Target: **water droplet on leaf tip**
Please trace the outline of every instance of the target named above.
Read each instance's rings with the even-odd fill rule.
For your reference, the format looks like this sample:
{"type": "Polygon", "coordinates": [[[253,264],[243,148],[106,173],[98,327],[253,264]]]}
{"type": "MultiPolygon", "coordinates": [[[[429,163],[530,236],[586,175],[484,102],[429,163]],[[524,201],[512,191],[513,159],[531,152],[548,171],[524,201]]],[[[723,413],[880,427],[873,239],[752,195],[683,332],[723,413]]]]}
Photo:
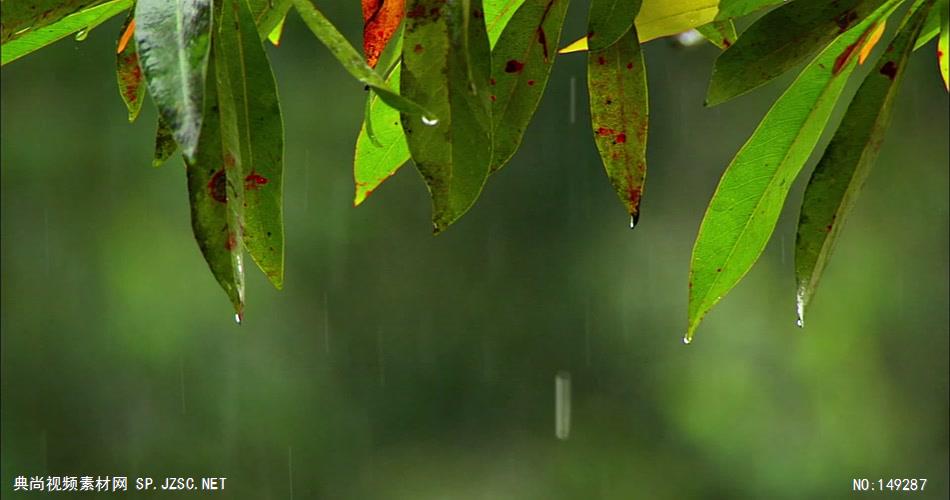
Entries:
{"type": "Polygon", "coordinates": [[[796,326],[799,328],[803,328],[803,321],[800,317],[796,319],[796,326]]]}
{"type": "Polygon", "coordinates": [[[424,124],[428,126],[434,126],[438,124],[439,120],[436,118],[431,118],[423,115],[421,118],[423,124],[424,124]]]}
{"type": "Polygon", "coordinates": [[[238,325],[241,325],[243,320],[243,317],[241,313],[235,313],[234,317],[235,321],[238,325]]]}
{"type": "Polygon", "coordinates": [[[692,339],[687,335],[682,338],[682,343],[688,345],[692,343],[692,339]]]}
{"type": "Polygon", "coordinates": [[[88,29],[82,29],[76,33],[75,38],[76,41],[84,41],[87,37],[88,33],[88,29]]]}

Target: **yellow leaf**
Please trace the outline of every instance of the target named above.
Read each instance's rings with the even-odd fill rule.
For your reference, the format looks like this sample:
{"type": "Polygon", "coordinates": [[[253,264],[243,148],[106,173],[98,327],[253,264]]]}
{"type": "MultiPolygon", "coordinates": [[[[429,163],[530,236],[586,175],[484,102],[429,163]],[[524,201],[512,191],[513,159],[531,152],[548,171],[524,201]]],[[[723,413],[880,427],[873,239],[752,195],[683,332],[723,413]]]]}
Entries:
{"type": "Polygon", "coordinates": [[[886,20],[879,22],[870,35],[868,39],[862,47],[859,56],[859,64],[863,64],[873,49],[880,40],[886,28],[886,20]]]}

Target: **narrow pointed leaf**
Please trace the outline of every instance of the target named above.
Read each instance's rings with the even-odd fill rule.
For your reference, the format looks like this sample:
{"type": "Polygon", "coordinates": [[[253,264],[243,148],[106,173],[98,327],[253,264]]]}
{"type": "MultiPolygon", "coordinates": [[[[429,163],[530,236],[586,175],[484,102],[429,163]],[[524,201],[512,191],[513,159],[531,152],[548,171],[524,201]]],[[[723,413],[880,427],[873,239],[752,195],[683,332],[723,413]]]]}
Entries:
{"type": "Polygon", "coordinates": [[[152,166],[159,167],[165,163],[177,150],[177,145],[172,134],[170,127],[159,117],[156,133],[152,166]]]}
{"type": "Polygon", "coordinates": [[[816,52],[861,20],[881,4],[882,0],[845,0],[834,2],[823,0],[797,0],[769,12],[741,34],[738,40],[720,55],[715,62],[706,100],[707,105],[716,105],[760,87],[811,57],[816,52]]]}
{"type": "MultiPolygon", "coordinates": [[[[409,151],[400,121],[400,112],[379,99],[372,99],[369,120],[365,120],[357,141],[354,173],[356,189],[354,206],[361,204],[383,181],[393,175],[410,157],[409,151]],[[371,122],[377,143],[373,143],[365,128],[371,122]]],[[[400,72],[398,67],[391,75],[387,83],[395,87],[399,85],[400,72]]]]}
{"type": "Polygon", "coordinates": [[[238,187],[243,189],[243,243],[253,260],[277,288],[282,288],[284,264],[284,239],[282,209],[283,131],[282,118],[274,76],[250,12],[244,0],[223,0],[222,5],[221,22],[215,31],[217,64],[227,70],[236,119],[241,161],[241,183],[238,187]]]}
{"type": "Polygon", "coordinates": [[[210,0],[137,0],[135,11],[136,26],[135,37],[140,65],[145,76],[149,92],[161,116],[169,126],[185,157],[190,159],[194,157],[201,128],[204,88],[210,44],[210,30],[212,21],[210,0]]]}
{"type": "Polygon", "coordinates": [[[281,18],[277,25],[267,36],[268,42],[269,40],[274,47],[279,47],[281,42],[284,27],[286,19],[286,16],[281,18]]]}
{"type": "Polygon", "coordinates": [[[262,39],[268,37],[274,45],[279,45],[279,41],[286,16],[292,6],[292,0],[247,0],[248,5],[255,23],[258,29],[258,33],[262,39]]]}
{"type": "Polygon", "coordinates": [[[938,0],[935,5],[930,11],[928,17],[925,22],[915,43],[914,50],[917,50],[936,37],[940,34],[941,20],[941,13],[948,10],[950,3],[948,0],[938,0]]]}
{"type": "Polygon", "coordinates": [[[546,87],[556,55],[556,49],[570,0],[526,0],[511,19],[492,52],[492,68],[490,86],[492,104],[493,148],[492,171],[500,169],[516,152],[546,87]]]}
{"type": "Polygon", "coordinates": [[[383,78],[370,67],[366,63],[357,51],[325,16],[313,6],[310,0],[294,0],[294,5],[307,26],[314,34],[331,52],[346,70],[359,81],[373,88],[380,98],[396,109],[410,114],[432,118],[438,118],[423,107],[388,88],[383,78]]]}
{"type": "Polygon", "coordinates": [[[648,104],[646,71],[635,29],[631,28],[629,32],[608,48],[589,52],[587,67],[592,129],[595,142],[610,181],[631,218],[631,222],[634,226],[639,217],[639,206],[646,175],[646,145],[648,125],[648,104]]]}
{"type": "MultiPolygon", "coordinates": [[[[400,124],[394,127],[390,123],[398,122],[399,112],[373,95],[369,119],[372,123],[378,145],[368,135],[368,127],[365,119],[358,136],[356,152],[354,159],[354,176],[356,183],[355,206],[360,204],[384,181],[401,168],[410,157],[404,133],[400,124]]],[[[526,0],[484,0],[483,5],[489,40],[493,46],[515,13],[526,0]]],[[[400,64],[397,62],[386,83],[392,88],[399,87],[400,64]]],[[[387,60],[386,54],[394,44],[390,43],[380,61],[387,60]]],[[[395,41],[402,47],[402,36],[395,41]]],[[[553,50],[556,45],[552,41],[548,50],[553,50]]],[[[401,58],[401,49],[395,55],[401,58]]]]}
{"type": "Polygon", "coordinates": [[[724,50],[730,47],[736,41],[737,37],[735,26],[731,20],[723,20],[719,21],[714,21],[708,24],[696,28],[706,39],[719,48],[724,50]]]}
{"type": "Polygon", "coordinates": [[[775,102],[750,138],[738,153],[724,173],[708,207],[693,249],[690,273],[688,325],[686,339],[690,341],[701,319],[748,271],[762,252],[773,230],[790,187],[816,145],[847,82],[848,77],[857,66],[857,54],[862,43],[879,22],[893,11],[899,1],[891,0],[828,45],[802,72],[783,95],[775,102]]]}
{"type": "Polygon", "coordinates": [[[877,156],[890,120],[894,104],[915,40],[930,7],[925,5],[898,34],[874,69],[865,79],[850,105],[833,138],[811,176],[805,192],[798,224],[795,257],[799,325],[803,324],[805,310],[813,295],[847,217],[877,156]]]}
{"type": "Polygon", "coordinates": [[[717,20],[725,20],[745,16],[754,12],[770,7],[783,4],[788,2],[788,0],[720,0],[716,17],[717,20]]]}
{"type": "Polygon", "coordinates": [[[214,56],[209,67],[211,73],[205,93],[205,116],[196,155],[192,160],[186,160],[186,166],[193,232],[200,249],[212,273],[231,301],[238,317],[243,314],[244,300],[244,272],[241,240],[243,181],[240,169],[240,156],[236,118],[233,100],[229,98],[228,75],[214,63],[214,56]],[[222,80],[226,85],[217,85],[222,80]]]}
{"type": "Polygon", "coordinates": [[[128,109],[129,121],[133,122],[140,112],[144,93],[144,81],[134,40],[130,40],[131,36],[131,29],[134,29],[134,18],[130,13],[120,33],[116,58],[117,68],[116,73],[120,96],[128,109]]]}
{"type": "MultiPolygon", "coordinates": [[[[95,6],[86,8],[60,18],[55,22],[37,26],[17,34],[10,32],[7,38],[7,12],[27,3],[23,1],[16,2],[8,1],[3,4],[4,41],[0,53],[0,65],[4,65],[79,31],[96,26],[128,9],[132,6],[132,0],[113,0],[95,6]]],[[[63,4],[88,4],[92,2],[67,2],[63,4]]]]}
{"type": "Polygon", "coordinates": [[[430,191],[435,231],[441,232],[467,211],[476,200],[488,175],[491,158],[491,111],[488,83],[490,76],[490,52],[483,16],[477,7],[478,2],[446,2],[439,0],[411,0],[408,4],[400,88],[404,95],[430,109],[438,116],[438,123],[424,121],[423,117],[402,113],[401,120],[411,154],[430,191]]]}
{"type": "Polygon", "coordinates": [[[362,0],[361,4],[364,22],[363,39],[363,48],[367,63],[371,68],[375,67],[380,56],[392,37],[396,32],[402,21],[405,10],[405,0],[362,0]]]}
{"type": "Polygon", "coordinates": [[[613,45],[620,37],[626,34],[634,23],[634,19],[641,7],[641,0],[591,0],[588,17],[588,31],[587,35],[588,49],[592,51],[606,48],[613,45]]]}

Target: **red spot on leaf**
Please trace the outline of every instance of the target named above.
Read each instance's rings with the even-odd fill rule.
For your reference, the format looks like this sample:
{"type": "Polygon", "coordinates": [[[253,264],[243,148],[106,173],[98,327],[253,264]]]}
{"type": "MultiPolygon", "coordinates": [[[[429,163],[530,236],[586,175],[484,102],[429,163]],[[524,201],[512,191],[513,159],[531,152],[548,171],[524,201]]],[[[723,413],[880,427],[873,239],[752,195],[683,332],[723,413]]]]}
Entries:
{"type": "Polygon", "coordinates": [[[842,33],[848,30],[858,18],[858,14],[852,10],[849,11],[841,14],[836,20],[839,29],[839,33],[842,33]]]}
{"type": "Polygon", "coordinates": [[[490,78],[489,82],[491,86],[496,84],[496,80],[494,78],[490,78]]]}
{"type": "Polygon", "coordinates": [[[894,61],[887,61],[881,68],[879,72],[887,77],[892,81],[896,77],[897,71],[897,66],[894,61]]]}
{"type": "Polygon", "coordinates": [[[497,98],[495,95],[491,95],[490,98],[492,102],[495,102],[497,98]]]}
{"type": "Polygon", "coordinates": [[[228,238],[225,243],[225,248],[229,251],[233,251],[237,246],[237,239],[235,234],[233,231],[229,231],[228,238]]]}
{"type": "Polygon", "coordinates": [[[606,64],[606,60],[603,56],[599,56],[598,59],[598,63],[599,65],[603,65],[606,64]]]}
{"type": "Polygon", "coordinates": [[[513,59],[508,61],[507,62],[505,68],[505,73],[517,73],[523,71],[524,63],[513,59]]]}
{"type": "Polygon", "coordinates": [[[627,63],[626,68],[629,70],[633,69],[633,65],[634,66],[632,62],[628,62],[630,63],[627,63]]]}
{"type": "Polygon", "coordinates": [[[626,136],[624,133],[620,133],[616,135],[615,140],[616,143],[625,143],[626,141],[626,136]]]}
{"type": "Polygon", "coordinates": [[[221,203],[225,203],[228,201],[227,190],[227,183],[225,171],[224,169],[220,169],[210,179],[207,186],[210,196],[215,200],[221,203]]]}
{"type": "Polygon", "coordinates": [[[420,44],[416,44],[413,49],[414,52],[418,54],[419,53],[423,52],[423,46],[420,44]]]}
{"type": "Polygon", "coordinates": [[[534,80],[528,80],[527,83],[527,85],[532,86],[536,83],[535,82],[534,80]]]}
{"type": "Polygon", "coordinates": [[[724,48],[729,48],[732,44],[732,43],[729,39],[725,38],[722,39],[722,44],[724,48]]]}
{"type": "Polygon", "coordinates": [[[256,190],[260,186],[264,185],[268,183],[268,179],[253,171],[245,177],[245,190],[256,190]]]}
{"type": "Polygon", "coordinates": [[[601,128],[598,128],[597,133],[599,136],[604,137],[612,135],[615,133],[613,129],[603,127],[599,127],[601,128]]]}
{"type": "Polygon", "coordinates": [[[856,48],[861,40],[859,40],[847,46],[836,58],[832,70],[832,74],[835,75],[839,74],[846,64],[850,61],[851,57],[854,53],[856,48]]]}

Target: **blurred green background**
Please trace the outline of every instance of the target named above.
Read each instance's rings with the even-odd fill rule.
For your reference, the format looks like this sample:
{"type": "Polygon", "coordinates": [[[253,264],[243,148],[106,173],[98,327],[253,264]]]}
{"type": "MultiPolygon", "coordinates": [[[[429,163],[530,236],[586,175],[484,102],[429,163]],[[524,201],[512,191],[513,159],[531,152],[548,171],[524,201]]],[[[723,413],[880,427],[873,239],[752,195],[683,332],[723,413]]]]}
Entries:
{"type": "MultiPolygon", "coordinates": [[[[793,236],[803,184],[795,188],[769,248],[749,275],[707,318],[690,347],[680,342],[686,323],[687,273],[693,237],[721,172],[791,77],[714,109],[701,105],[716,49],[709,45],[684,50],[662,39],[646,45],[651,105],[648,182],[640,225],[633,231],[601,168],[588,125],[583,55],[562,56],[522,148],[507,168],[492,178],[474,209],[444,235],[432,237],[426,189],[414,169],[405,167],[359,208],[353,208],[352,153],[363,113],[364,93],[292,14],[281,48],[269,48],[282,98],[287,138],[285,200],[287,243],[287,288],[279,293],[255,270],[249,275],[246,323],[239,327],[192,239],[184,172],[178,156],[159,170],[149,167],[156,114],[150,103],[132,126],[115,88],[113,54],[120,18],[98,28],[82,44],[69,39],[2,69],[2,445],[0,453],[4,497],[18,475],[228,476],[223,498],[260,499],[311,498],[837,498],[851,495],[852,478],[929,478],[922,499],[948,496],[948,98],[938,77],[932,43],[915,55],[879,160],[821,285],[804,330],[794,327],[793,236]],[[555,375],[563,370],[572,378],[569,438],[555,437],[555,375]]],[[[358,2],[320,3],[354,42],[360,35],[358,2]]],[[[563,42],[584,32],[585,6],[573,6],[563,42]]]]}

